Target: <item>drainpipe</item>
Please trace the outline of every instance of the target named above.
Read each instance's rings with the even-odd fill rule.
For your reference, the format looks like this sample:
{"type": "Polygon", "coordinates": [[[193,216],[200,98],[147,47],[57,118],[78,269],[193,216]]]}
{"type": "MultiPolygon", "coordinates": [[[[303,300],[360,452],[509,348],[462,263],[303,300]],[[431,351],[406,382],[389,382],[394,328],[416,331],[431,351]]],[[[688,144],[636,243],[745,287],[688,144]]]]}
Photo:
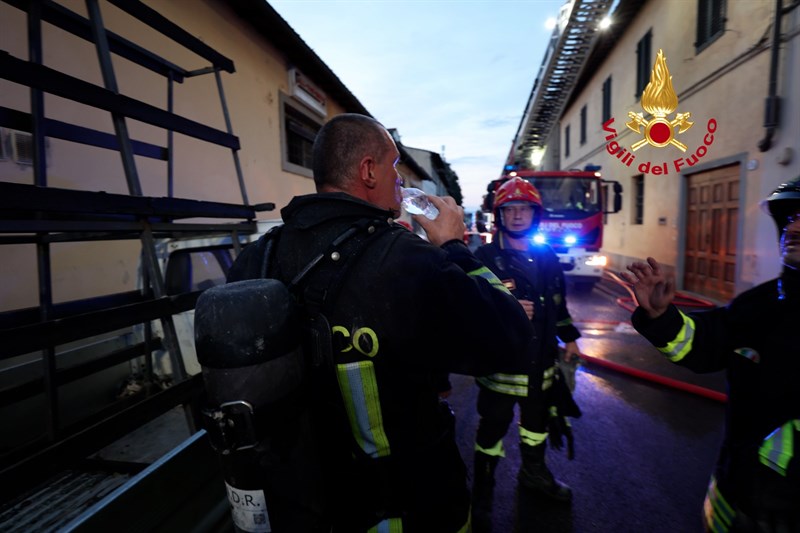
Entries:
{"type": "Polygon", "coordinates": [[[782,0],[776,0],[776,4],[775,19],[773,25],[773,36],[771,50],[771,56],[769,80],[768,93],[765,104],[765,109],[764,126],[766,129],[766,134],[764,138],[758,142],[758,147],[761,152],[766,152],[771,148],[773,136],[778,125],[780,99],[777,95],[777,85],[779,52],[781,21],[783,13],[782,0]]]}

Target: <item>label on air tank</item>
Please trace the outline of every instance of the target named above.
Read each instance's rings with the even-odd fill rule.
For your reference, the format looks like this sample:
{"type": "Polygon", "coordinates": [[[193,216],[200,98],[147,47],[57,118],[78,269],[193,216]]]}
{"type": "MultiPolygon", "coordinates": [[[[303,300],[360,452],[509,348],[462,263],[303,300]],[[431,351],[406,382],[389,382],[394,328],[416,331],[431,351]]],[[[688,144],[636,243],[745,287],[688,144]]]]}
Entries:
{"type": "Polygon", "coordinates": [[[263,490],[245,490],[236,488],[226,483],[228,497],[231,507],[233,522],[238,529],[249,533],[271,533],[271,527],[264,494],[263,490]]]}

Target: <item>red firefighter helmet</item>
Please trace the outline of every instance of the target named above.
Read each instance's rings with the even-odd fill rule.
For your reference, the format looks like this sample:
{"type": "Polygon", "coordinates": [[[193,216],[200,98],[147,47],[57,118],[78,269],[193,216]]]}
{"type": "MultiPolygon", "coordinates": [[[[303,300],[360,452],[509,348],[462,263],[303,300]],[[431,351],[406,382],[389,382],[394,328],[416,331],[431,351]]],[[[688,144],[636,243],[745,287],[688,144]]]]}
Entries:
{"type": "Polygon", "coordinates": [[[501,210],[505,206],[514,203],[524,203],[531,204],[534,210],[534,214],[531,225],[525,233],[529,233],[535,231],[538,226],[542,208],[541,195],[534,185],[520,177],[515,176],[504,183],[496,190],[494,201],[494,212],[496,224],[498,228],[510,234],[515,238],[519,238],[523,235],[509,230],[505,227],[501,210]]]}
{"type": "Polygon", "coordinates": [[[520,202],[531,203],[538,209],[542,208],[541,196],[538,190],[529,182],[517,176],[508,180],[499,187],[495,193],[494,206],[495,215],[499,214],[499,209],[504,205],[514,202],[520,202]]]}

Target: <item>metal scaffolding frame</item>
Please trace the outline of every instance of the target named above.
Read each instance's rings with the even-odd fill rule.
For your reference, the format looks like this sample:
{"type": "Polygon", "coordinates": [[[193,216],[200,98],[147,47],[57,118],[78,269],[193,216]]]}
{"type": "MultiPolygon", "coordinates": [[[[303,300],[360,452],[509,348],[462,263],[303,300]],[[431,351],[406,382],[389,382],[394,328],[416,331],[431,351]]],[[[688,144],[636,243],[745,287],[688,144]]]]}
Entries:
{"type": "Polygon", "coordinates": [[[98,0],[86,0],[88,19],[49,0],[1,0],[27,14],[29,60],[20,59],[0,49],[0,78],[30,87],[30,113],[0,106],[0,126],[31,133],[33,144],[33,184],[0,183],[0,244],[35,244],[37,255],[39,306],[0,313],[0,360],[41,352],[42,377],[0,391],[0,405],[9,405],[44,393],[47,431],[37,440],[3,454],[0,472],[0,500],[31,486],[65,463],[81,459],[177,405],[184,405],[194,432],[199,415],[194,408],[202,391],[202,378],[186,374],[172,316],[193,308],[200,291],[168,295],[156,254],[155,239],[171,236],[230,234],[237,250],[241,237],[256,232],[256,212],[274,209],[274,204],[250,205],[238,157],[239,139],[233,134],[219,72],[235,72],[233,62],[138,0],[106,0],[110,3],[210,63],[208,67],[189,71],[105,29],[98,0]],[[50,247],[53,242],[139,239],[146,287],[137,291],[53,304],[50,247]],[[165,390],[148,390],[138,398],[123,400],[68,426],[62,422],[58,388],[128,360],[145,357],[147,372],[152,372],[153,351],[162,348],[168,352],[173,372],[173,385],[165,390]],[[243,205],[173,198],[173,131],[231,150],[243,205]],[[60,189],[48,186],[45,141],[47,136],[120,152],[129,195],[96,191],[60,189]],[[95,85],[42,64],[42,27],[44,22],[95,44],[104,86],[95,85]],[[222,131],[173,113],[173,84],[211,72],[215,75],[227,131],[222,131]],[[145,341],[120,349],[89,362],[62,369],[55,364],[57,346],[137,324],[144,325],[145,341]],[[113,53],[167,78],[167,110],[121,95],[118,89],[111,58],[113,53]],[[49,93],[111,113],[114,135],[46,117],[43,94],[49,93]],[[168,196],[159,198],[143,196],[134,155],[161,160],[167,165],[168,196]],[[130,139],[125,120],[134,119],[167,131],[166,147],[130,139]],[[161,320],[164,338],[154,338],[149,328],[151,320],[161,320]],[[181,220],[191,218],[236,220],[232,222],[188,223],[181,220]]]}

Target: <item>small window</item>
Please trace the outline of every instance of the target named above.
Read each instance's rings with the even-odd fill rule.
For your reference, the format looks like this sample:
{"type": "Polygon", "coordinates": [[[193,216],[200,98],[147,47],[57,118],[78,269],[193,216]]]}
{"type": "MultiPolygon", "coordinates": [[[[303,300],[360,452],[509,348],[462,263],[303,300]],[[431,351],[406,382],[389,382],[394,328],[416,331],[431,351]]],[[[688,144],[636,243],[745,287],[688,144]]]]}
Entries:
{"type": "Polygon", "coordinates": [[[2,161],[10,159],[12,151],[11,150],[10,137],[6,129],[0,127],[0,161],[2,161]]]}
{"type": "Polygon", "coordinates": [[[700,52],[723,34],[725,29],[726,0],[698,0],[697,35],[695,45],[696,53],[700,52]]]}
{"type": "Polygon", "coordinates": [[[565,135],[564,144],[564,149],[565,157],[569,157],[570,155],[570,129],[571,129],[570,125],[565,126],[565,130],[564,137],[565,135]]]}
{"type": "Polygon", "coordinates": [[[644,175],[640,174],[632,178],[633,184],[635,206],[634,204],[633,217],[632,224],[637,225],[642,225],[644,219],[643,215],[644,203],[644,175]]]}
{"type": "Polygon", "coordinates": [[[635,96],[638,100],[649,82],[650,74],[652,70],[651,52],[652,30],[648,31],[637,44],[637,66],[636,89],[635,96]]]}
{"type": "Polygon", "coordinates": [[[282,127],[281,131],[282,153],[282,166],[283,170],[312,178],[312,148],[317,133],[322,125],[311,113],[305,111],[302,105],[294,102],[289,96],[281,95],[281,113],[282,127]]]}
{"type": "Polygon", "coordinates": [[[612,79],[610,75],[604,82],[602,88],[602,123],[606,123],[611,117],[611,97],[612,79]]]}
{"type": "Polygon", "coordinates": [[[14,161],[21,165],[33,165],[34,160],[33,151],[33,136],[29,133],[17,131],[12,131],[12,143],[14,154],[14,161]]]}
{"type": "Polygon", "coordinates": [[[585,105],[581,108],[580,115],[580,145],[585,145],[587,138],[587,106],[585,105]]]}
{"type": "Polygon", "coordinates": [[[34,159],[33,135],[29,133],[10,129],[0,128],[0,161],[13,161],[19,165],[28,166],[33,165],[34,159]]]}

